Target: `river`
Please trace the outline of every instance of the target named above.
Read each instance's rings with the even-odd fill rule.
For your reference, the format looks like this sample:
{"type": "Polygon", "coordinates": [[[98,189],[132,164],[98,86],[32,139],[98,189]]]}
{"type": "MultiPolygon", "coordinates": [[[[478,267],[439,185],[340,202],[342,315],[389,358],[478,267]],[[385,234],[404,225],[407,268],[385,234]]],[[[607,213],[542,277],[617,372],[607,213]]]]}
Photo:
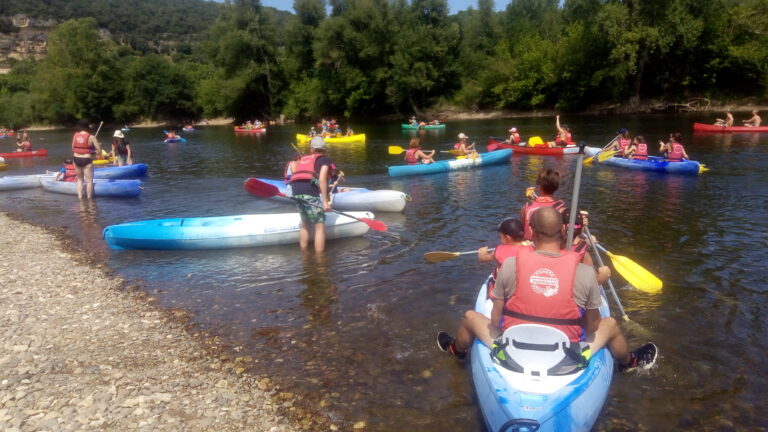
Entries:
{"type": "MultiPolygon", "coordinates": [[[[329,242],[324,260],[302,254],[297,246],[208,251],[109,251],[100,238],[103,226],[141,219],[291,212],[294,206],[250,197],[241,186],[247,176],[280,177],[284,162],[295,154],[289,143],[309,125],[274,126],[264,135],[234,134],[229,127],[203,127],[185,135],[187,143],[165,144],[160,129],[135,129],[127,133],[139,161],[150,164],[141,199],[97,199],[94,205],[81,204],[72,196],[50,194],[40,189],[1,193],[0,208],[37,224],[64,229],[90,249],[103,254],[111,270],[142,287],[164,307],[188,309],[196,326],[222,339],[238,356],[252,355],[254,371],[302,398],[307,407],[349,424],[365,420],[368,430],[484,431],[468,367],[437,350],[434,339],[438,329],[453,333],[463,311],[472,306],[479,287],[492,268],[470,256],[438,264],[426,264],[421,256],[428,251],[468,251],[497,242],[495,227],[501,219],[519,213],[525,191],[543,166],[560,169],[566,178],[557,196],[571,197],[576,157],[513,156],[510,164],[440,175],[388,178],[385,166],[402,162],[387,153],[387,145],[407,146],[409,134],[396,125],[370,123],[350,125],[368,137],[366,146],[330,147],[330,155],[346,174],[348,186],[402,190],[413,198],[403,213],[375,215],[389,227],[386,233],[371,231],[363,237],[329,242]]],[[[711,169],[697,177],[631,171],[608,167],[584,167],[579,207],[589,210],[591,231],[614,253],[632,258],[664,281],[663,292],[653,295],[630,288],[619,276],[615,280],[630,322],[623,326],[632,346],[652,339],[660,348],[659,364],[646,375],[617,375],[595,430],[742,430],[768,427],[763,393],[768,386],[768,371],[763,362],[767,347],[768,207],[768,134],[692,134],[693,121],[713,121],[715,114],[663,116],[564,116],[576,139],[601,147],[623,126],[656,142],[673,131],[682,131],[689,155],[711,169]]],[[[449,122],[445,131],[429,131],[423,136],[426,148],[448,149],[460,131],[484,147],[486,136],[501,135],[513,124],[524,135],[552,136],[553,118],[520,118],[516,119],[449,122]]],[[[4,176],[57,169],[68,154],[72,131],[32,132],[33,146],[49,148],[49,157],[10,161],[4,176]]],[[[0,139],[0,148],[10,152],[14,142],[0,139]]],[[[102,130],[103,141],[113,130],[102,130]]]]}

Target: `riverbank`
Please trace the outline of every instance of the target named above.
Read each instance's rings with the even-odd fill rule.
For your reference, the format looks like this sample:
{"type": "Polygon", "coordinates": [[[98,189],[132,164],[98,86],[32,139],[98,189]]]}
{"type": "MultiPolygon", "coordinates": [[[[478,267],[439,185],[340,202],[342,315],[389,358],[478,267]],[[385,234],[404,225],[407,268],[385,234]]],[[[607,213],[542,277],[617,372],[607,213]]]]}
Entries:
{"type": "Polygon", "coordinates": [[[61,238],[44,229],[22,223],[0,213],[0,300],[4,306],[0,320],[2,324],[0,366],[4,373],[0,380],[0,430],[143,430],[166,431],[185,430],[260,431],[279,432],[297,430],[280,412],[290,412],[293,403],[269,385],[269,380],[246,372],[250,359],[229,356],[216,346],[215,340],[198,337],[183,311],[167,311],[154,307],[146,293],[126,286],[122,279],[110,276],[94,257],[71,251],[61,238]]]}

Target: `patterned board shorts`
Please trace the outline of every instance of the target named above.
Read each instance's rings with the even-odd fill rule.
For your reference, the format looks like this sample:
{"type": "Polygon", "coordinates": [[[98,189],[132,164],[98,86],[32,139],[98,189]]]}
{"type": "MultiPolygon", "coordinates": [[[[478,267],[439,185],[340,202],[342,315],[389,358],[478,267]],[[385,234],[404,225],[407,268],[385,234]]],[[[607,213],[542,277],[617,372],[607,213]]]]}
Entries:
{"type": "Polygon", "coordinates": [[[322,207],[322,202],[319,196],[308,195],[300,194],[293,197],[306,201],[311,204],[315,204],[319,207],[298,202],[296,203],[299,210],[302,222],[312,224],[323,223],[325,220],[325,212],[322,207]]]}

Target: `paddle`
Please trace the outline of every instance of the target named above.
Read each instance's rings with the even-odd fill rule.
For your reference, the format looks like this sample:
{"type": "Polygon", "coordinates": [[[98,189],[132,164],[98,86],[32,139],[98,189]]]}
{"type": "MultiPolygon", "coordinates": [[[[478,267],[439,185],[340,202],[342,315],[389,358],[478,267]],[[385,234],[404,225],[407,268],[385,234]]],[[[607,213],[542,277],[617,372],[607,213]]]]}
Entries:
{"type": "MultiPolygon", "coordinates": [[[[603,147],[601,151],[596,154],[585,159],[583,162],[584,165],[590,165],[593,161],[595,157],[600,155],[604,149],[605,149],[611,145],[614,141],[620,137],[620,135],[617,135],[607,144],[603,147]]],[[[602,159],[602,160],[598,158],[599,162],[603,161],[608,158],[602,159]]]]}
{"type": "Polygon", "coordinates": [[[598,162],[601,163],[617,154],[619,152],[616,150],[612,150],[610,151],[606,151],[596,154],[598,162]]]}
{"type": "MultiPolygon", "coordinates": [[[[322,206],[316,205],[295,197],[290,197],[280,192],[276,186],[266,183],[254,178],[248,178],[244,184],[244,188],[250,193],[259,197],[268,198],[276,196],[284,197],[307,205],[311,205],[315,207],[322,208],[322,206]]],[[[366,224],[372,229],[379,231],[386,231],[387,227],[384,223],[366,218],[359,218],[349,214],[333,209],[331,211],[356,220],[366,224]]]]}
{"type": "MultiPolygon", "coordinates": [[[[604,266],[604,264],[598,250],[597,249],[590,233],[588,226],[584,225],[584,230],[588,241],[590,245],[597,262],[600,267],[604,266]]],[[[608,278],[607,281],[609,288],[622,316],[622,320],[626,321],[630,320],[624,310],[610,278],[608,278]]]]}
{"type": "Polygon", "coordinates": [[[613,264],[616,269],[631,285],[640,290],[650,293],[656,293],[660,291],[663,285],[663,282],[647,270],[627,257],[615,255],[608,251],[601,245],[596,244],[597,249],[605,253],[611,259],[613,264]]]}
{"type": "Polygon", "coordinates": [[[392,155],[395,155],[400,154],[406,151],[407,150],[399,146],[393,145],[388,147],[388,153],[392,155]]]}
{"type": "Polygon", "coordinates": [[[565,250],[570,251],[573,243],[573,235],[578,207],[578,203],[584,156],[584,149],[586,145],[583,141],[579,143],[579,155],[576,166],[576,170],[574,182],[574,186],[569,221],[566,246],[565,250]]]}
{"type": "MultiPolygon", "coordinates": [[[[460,252],[447,252],[441,251],[429,252],[424,254],[424,258],[427,262],[432,263],[447,261],[457,258],[462,255],[475,254],[479,252],[475,249],[474,251],[460,252]]],[[[495,250],[495,248],[492,248],[487,251],[491,252],[495,250]]]]}

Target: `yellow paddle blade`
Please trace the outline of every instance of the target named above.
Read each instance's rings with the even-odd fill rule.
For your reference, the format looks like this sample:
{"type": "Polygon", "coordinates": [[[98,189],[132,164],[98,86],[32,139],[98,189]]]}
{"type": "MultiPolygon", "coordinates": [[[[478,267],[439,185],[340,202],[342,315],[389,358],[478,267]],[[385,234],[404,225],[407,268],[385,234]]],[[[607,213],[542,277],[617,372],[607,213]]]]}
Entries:
{"type": "Polygon", "coordinates": [[[595,155],[588,157],[583,160],[583,165],[588,166],[592,165],[592,163],[596,155],[595,155]]]}
{"type": "Polygon", "coordinates": [[[429,252],[424,254],[424,259],[430,263],[434,263],[446,261],[454,259],[460,256],[460,252],[448,252],[438,251],[436,252],[429,252]]]}
{"type": "Polygon", "coordinates": [[[710,170],[709,169],[709,168],[704,165],[705,164],[700,164],[699,170],[698,173],[702,173],[710,170]]]}
{"type": "Polygon", "coordinates": [[[598,162],[602,162],[612,157],[619,152],[615,150],[611,150],[611,151],[602,152],[596,155],[598,160],[598,162]]]}
{"type": "Polygon", "coordinates": [[[112,160],[108,159],[96,159],[91,162],[95,165],[99,165],[108,164],[112,162],[112,160]]]}
{"type": "Polygon", "coordinates": [[[4,169],[7,168],[7,164],[2,163],[4,164],[0,164],[0,169],[4,169]]]}
{"type": "Polygon", "coordinates": [[[633,286],[640,290],[651,293],[655,293],[661,290],[663,284],[661,280],[644,268],[627,257],[615,255],[608,251],[604,251],[611,259],[616,270],[633,286]]]}
{"type": "Polygon", "coordinates": [[[407,151],[405,149],[399,146],[389,146],[388,149],[388,153],[394,155],[400,154],[405,151],[407,151]]]}
{"type": "Polygon", "coordinates": [[[456,159],[464,159],[467,157],[463,155],[459,155],[461,156],[457,156],[456,159]]]}

